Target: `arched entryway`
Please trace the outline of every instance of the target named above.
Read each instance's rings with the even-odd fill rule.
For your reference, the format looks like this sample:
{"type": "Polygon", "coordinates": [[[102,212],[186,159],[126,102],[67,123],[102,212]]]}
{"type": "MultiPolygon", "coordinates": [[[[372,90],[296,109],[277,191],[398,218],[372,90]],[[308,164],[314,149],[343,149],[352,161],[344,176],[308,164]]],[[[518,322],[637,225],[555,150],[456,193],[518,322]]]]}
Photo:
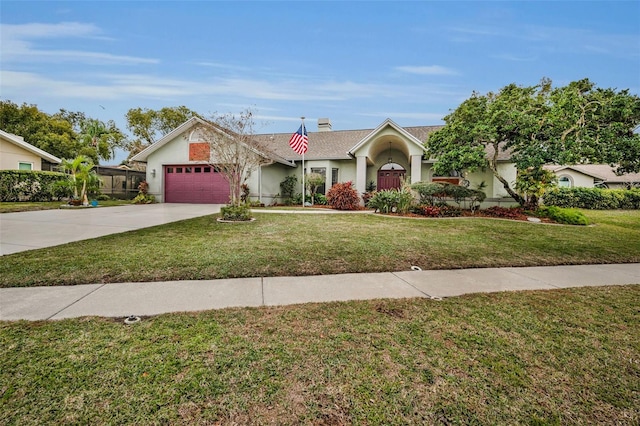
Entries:
{"type": "Polygon", "coordinates": [[[394,189],[399,189],[401,186],[401,181],[405,178],[406,171],[404,167],[396,163],[387,163],[381,167],[378,171],[377,186],[377,190],[394,189]]]}

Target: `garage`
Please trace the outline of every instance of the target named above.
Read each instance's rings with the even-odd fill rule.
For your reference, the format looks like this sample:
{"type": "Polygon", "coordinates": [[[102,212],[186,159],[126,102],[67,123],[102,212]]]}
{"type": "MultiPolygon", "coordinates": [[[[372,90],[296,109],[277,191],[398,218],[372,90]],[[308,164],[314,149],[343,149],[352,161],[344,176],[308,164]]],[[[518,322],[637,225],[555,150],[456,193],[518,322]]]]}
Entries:
{"type": "Polygon", "coordinates": [[[229,202],[230,190],[230,186],[224,174],[219,172],[217,168],[209,165],[170,165],[164,167],[165,197],[165,202],[174,203],[226,204],[229,202]]]}

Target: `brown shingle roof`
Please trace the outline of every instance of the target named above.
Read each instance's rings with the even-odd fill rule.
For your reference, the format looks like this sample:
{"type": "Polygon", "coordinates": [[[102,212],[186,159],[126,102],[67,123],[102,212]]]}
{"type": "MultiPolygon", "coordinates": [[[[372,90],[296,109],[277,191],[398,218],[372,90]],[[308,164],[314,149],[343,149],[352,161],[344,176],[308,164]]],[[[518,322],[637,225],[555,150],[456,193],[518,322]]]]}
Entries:
{"type": "MultiPolygon", "coordinates": [[[[361,130],[349,130],[339,131],[335,130],[322,132],[308,132],[309,144],[308,150],[304,158],[310,160],[331,159],[351,159],[348,153],[350,149],[375,130],[373,129],[363,129],[361,130]]],[[[288,160],[299,160],[300,156],[293,151],[288,143],[293,132],[291,133],[263,134],[254,136],[259,143],[276,154],[288,160]]],[[[428,134],[443,127],[444,126],[419,126],[415,127],[404,127],[403,129],[423,143],[426,139],[428,134]]]]}
{"type": "Polygon", "coordinates": [[[569,166],[549,165],[544,167],[547,169],[556,172],[565,169],[572,169],[605,182],[612,183],[629,183],[640,182],[640,173],[628,173],[619,176],[615,174],[614,168],[605,164],[587,164],[585,165],[573,165],[569,166]]]}

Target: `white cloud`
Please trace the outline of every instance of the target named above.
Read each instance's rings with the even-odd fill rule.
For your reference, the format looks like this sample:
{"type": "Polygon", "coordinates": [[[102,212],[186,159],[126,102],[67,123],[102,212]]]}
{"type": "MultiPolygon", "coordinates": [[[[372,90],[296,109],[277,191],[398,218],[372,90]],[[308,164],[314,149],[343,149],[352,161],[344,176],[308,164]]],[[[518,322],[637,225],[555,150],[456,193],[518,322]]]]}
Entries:
{"type": "Polygon", "coordinates": [[[2,58],[3,64],[32,62],[36,61],[51,63],[72,62],[94,64],[154,64],[160,62],[156,59],[135,57],[124,55],[114,55],[109,53],[79,50],[57,49],[44,50],[36,47],[38,41],[42,40],[46,41],[55,38],[88,38],[104,40],[109,40],[108,38],[99,36],[100,30],[96,25],[71,22],[55,24],[46,24],[34,23],[17,25],[5,24],[0,24],[0,33],[2,40],[2,58]]]}
{"type": "Polygon", "coordinates": [[[412,74],[425,75],[459,75],[459,73],[453,69],[437,65],[431,65],[429,66],[401,66],[394,68],[397,70],[403,72],[412,74]]]}
{"type": "Polygon", "coordinates": [[[18,39],[60,38],[77,37],[83,37],[94,36],[100,33],[100,29],[96,26],[92,24],[86,24],[74,22],[64,22],[56,24],[50,24],[34,23],[14,25],[12,24],[1,24],[0,29],[3,39],[7,38],[18,39]]]}

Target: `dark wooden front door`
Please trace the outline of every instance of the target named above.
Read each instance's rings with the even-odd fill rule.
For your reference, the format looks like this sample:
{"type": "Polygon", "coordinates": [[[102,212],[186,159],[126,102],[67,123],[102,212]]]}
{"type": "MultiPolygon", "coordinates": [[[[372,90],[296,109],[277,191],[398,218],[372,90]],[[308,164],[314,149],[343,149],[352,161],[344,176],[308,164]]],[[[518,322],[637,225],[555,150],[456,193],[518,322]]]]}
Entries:
{"type": "Polygon", "coordinates": [[[405,177],[406,170],[382,170],[382,169],[378,171],[378,177],[377,188],[378,190],[393,189],[399,189],[401,185],[401,180],[405,177]]]}

